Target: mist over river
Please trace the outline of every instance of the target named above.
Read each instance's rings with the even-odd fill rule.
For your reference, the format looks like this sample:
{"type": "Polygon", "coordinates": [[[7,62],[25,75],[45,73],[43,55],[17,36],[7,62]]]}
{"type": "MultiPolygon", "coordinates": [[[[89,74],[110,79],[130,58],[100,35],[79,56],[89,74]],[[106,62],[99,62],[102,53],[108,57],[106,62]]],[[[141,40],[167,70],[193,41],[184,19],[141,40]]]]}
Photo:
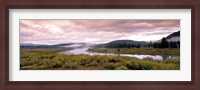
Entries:
{"type": "Polygon", "coordinates": [[[153,58],[155,60],[164,60],[168,58],[177,58],[181,57],[178,55],[154,55],[138,54],[122,54],[106,53],[99,53],[86,51],[91,48],[92,48],[92,45],[86,45],[78,44],[75,44],[66,46],[64,47],[68,48],[72,48],[74,49],[70,50],[59,52],[59,54],[66,54],[71,55],[75,54],[73,55],[79,54],[94,55],[107,55],[120,56],[133,57],[141,59],[149,57],[149,58],[153,58]]]}

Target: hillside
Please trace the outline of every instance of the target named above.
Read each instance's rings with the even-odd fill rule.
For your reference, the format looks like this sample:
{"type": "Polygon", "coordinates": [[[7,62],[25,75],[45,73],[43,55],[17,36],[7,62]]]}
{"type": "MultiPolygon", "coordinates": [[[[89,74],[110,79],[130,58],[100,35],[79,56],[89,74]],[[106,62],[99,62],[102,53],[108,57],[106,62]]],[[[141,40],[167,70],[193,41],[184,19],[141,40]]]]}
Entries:
{"type": "Polygon", "coordinates": [[[167,41],[171,42],[169,41],[171,41],[175,42],[180,41],[180,31],[176,32],[175,32],[171,34],[166,37],[167,41]]]}
{"type": "Polygon", "coordinates": [[[148,44],[148,43],[144,41],[140,41],[126,40],[114,40],[116,41],[112,41],[108,43],[95,45],[96,48],[125,48],[136,47],[140,47],[145,45],[148,44]]]}

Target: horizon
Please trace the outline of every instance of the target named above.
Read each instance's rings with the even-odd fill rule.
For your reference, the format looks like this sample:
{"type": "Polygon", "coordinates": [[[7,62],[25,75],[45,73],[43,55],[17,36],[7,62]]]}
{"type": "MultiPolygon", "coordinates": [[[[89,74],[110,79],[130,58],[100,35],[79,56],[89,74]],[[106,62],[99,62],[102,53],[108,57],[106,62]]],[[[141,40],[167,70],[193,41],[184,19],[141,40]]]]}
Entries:
{"type": "Polygon", "coordinates": [[[161,39],[175,32],[180,31],[180,20],[20,20],[20,44],[26,43],[37,44],[43,44],[50,45],[66,43],[83,43],[96,44],[105,43],[116,40],[123,40],[144,41],[148,42],[152,41],[156,41],[161,39]]]}
{"type": "MultiPolygon", "coordinates": [[[[20,45],[23,44],[33,44],[38,45],[36,44],[41,45],[52,45],[65,44],[74,43],[75,44],[79,44],[83,43],[88,44],[103,44],[111,42],[112,41],[107,41],[109,42],[98,43],[94,43],[80,42],[68,42],[58,43],[50,44],[46,44],[32,43],[20,43],[20,45]]],[[[159,40],[155,41],[137,41],[140,42],[157,42],[159,40]]],[[[120,39],[123,40],[129,40],[127,39],[120,39]]],[[[135,41],[137,40],[133,40],[131,41],[135,41]]],[[[161,37],[160,41],[162,39],[161,37]]],[[[117,40],[112,40],[115,41],[117,40]]]]}

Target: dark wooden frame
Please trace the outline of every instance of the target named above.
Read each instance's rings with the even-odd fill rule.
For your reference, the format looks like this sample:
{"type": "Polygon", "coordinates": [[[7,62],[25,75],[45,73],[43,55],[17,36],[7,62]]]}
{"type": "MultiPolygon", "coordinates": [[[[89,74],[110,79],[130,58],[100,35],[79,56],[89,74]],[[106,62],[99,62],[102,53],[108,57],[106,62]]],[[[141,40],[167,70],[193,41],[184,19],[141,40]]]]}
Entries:
{"type": "Polygon", "coordinates": [[[146,0],[138,1],[132,1],[128,0],[124,1],[120,0],[122,1],[85,1],[87,2],[81,1],[62,1],[58,2],[52,1],[44,2],[40,2],[26,1],[28,2],[20,1],[5,1],[1,2],[1,60],[1,69],[0,86],[1,84],[0,90],[9,89],[38,89],[42,89],[40,90],[49,89],[103,89],[107,89],[105,88],[114,89],[122,89],[127,88],[125,89],[147,90],[145,89],[152,90],[175,90],[179,89],[184,90],[200,90],[199,83],[199,71],[198,73],[199,67],[198,63],[199,57],[199,21],[199,1],[197,0],[186,0],[182,1],[177,0],[173,1],[144,1],[146,0]],[[171,81],[166,82],[162,81],[160,82],[152,81],[148,82],[144,81],[140,82],[129,81],[118,81],[114,82],[114,81],[110,82],[106,81],[96,81],[88,82],[80,81],[76,81],[70,82],[72,81],[60,82],[59,81],[53,82],[55,81],[49,82],[44,81],[42,82],[27,82],[13,81],[9,81],[9,25],[9,9],[42,9],[40,8],[51,9],[60,9],[64,8],[69,9],[191,9],[192,11],[192,29],[191,27],[192,35],[192,59],[191,57],[192,63],[192,81],[188,82],[184,81],[185,82],[169,82],[171,81]]]}

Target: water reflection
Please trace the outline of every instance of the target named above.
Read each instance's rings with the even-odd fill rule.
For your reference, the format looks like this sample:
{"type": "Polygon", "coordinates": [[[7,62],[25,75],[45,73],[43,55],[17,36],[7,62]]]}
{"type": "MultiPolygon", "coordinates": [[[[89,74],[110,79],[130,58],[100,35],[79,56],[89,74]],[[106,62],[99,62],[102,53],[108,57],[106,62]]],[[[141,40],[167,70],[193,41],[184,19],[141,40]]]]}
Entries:
{"type": "Polygon", "coordinates": [[[177,55],[148,55],[134,54],[120,54],[106,53],[102,53],[90,52],[86,51],[90,48],[88,47],[84,47],[82,48],[76,48],[72,50],[61,52],[59,53],[62,54],[80,54],[95,55],[109,55],[120,56],[118,55],[122,56],[133,57],[141,59],[146,58],[153,58],[155,60],[165,60],[169,58],[178,58],[181,56],[177,55]]]}

